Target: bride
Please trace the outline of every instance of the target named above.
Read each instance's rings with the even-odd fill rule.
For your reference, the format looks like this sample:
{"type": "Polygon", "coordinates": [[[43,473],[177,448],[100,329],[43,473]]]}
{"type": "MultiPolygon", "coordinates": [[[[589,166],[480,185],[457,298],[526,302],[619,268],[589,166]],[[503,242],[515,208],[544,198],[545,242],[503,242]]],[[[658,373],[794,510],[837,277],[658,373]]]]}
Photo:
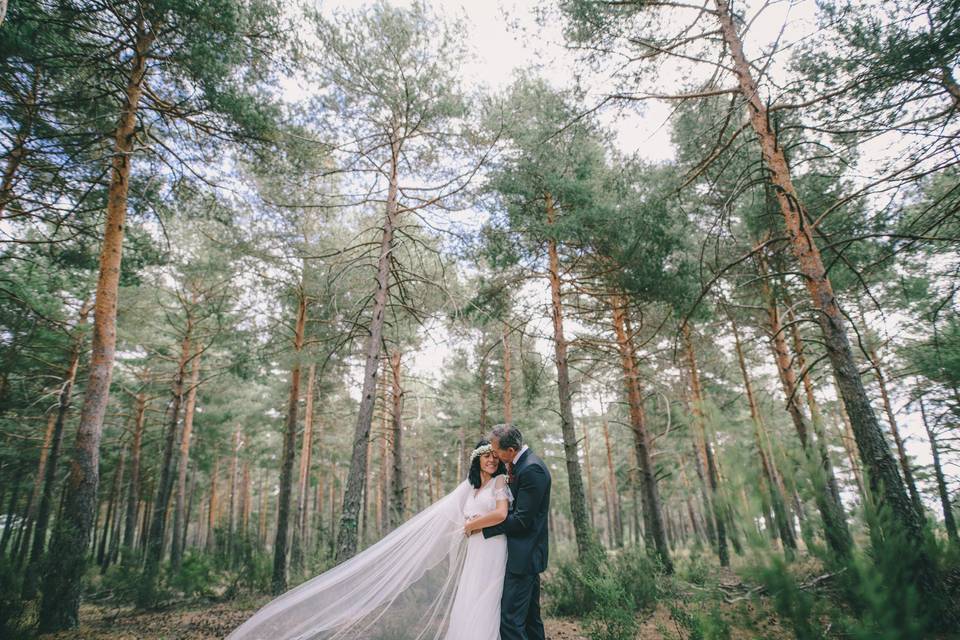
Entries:
{"type": "Polygon", "coordinates": [[[471,454],[468,478],[452,491],[363,552],[272,600],[228,636],[229,640],[499,640],[501,598],[507,559],[507,536],[499,535],[487,538],[473,533],[505,521],[513,497],[507,484],[506,470],[488,440],[481,440],[471,454]]]}

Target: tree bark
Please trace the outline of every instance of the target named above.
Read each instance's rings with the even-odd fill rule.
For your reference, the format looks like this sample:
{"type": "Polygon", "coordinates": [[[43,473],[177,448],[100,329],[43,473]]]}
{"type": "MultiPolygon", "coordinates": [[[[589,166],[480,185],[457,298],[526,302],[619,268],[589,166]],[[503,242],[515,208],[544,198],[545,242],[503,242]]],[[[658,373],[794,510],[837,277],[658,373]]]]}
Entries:
{"type": "Polygon", "coordinates": [[[511,379],[512,367],[511,348],[509,342],[509,327],[505,322],[504,324],[502,339],[503,357],[504,390],[503,394],[504,412],[504,422],[507,424],[512,424],[512,388],[511,379]]]}
{"type": "MultiPolygon", "coordinates": [[[[567,357],[567,344],[564,334],[559,260],[556,240],[551,236],[548,240],[549,274],[555,358],[558,381],[558,389],[562,432],[570,498],[570,503],[579,557],[584,560],[595,543],[588,517],[579,458],[572,405],[572,392],[570,384],[567,357]]],[[[551,228],[554,224],[556,212],[552,195],[545,194],[547,223],[551,228]]]]}
{"type": "Polygon", "coordinates": [[[882,402],[896,449],[900,466],[907,489],[914,507],[920,519],[924,520],[924,511],[921,498],[915,482],[914,476],[897,423],[888,391],[886,379],[876,350],[873,344],[868,344],[867,353],[879,387],[882,402]]]}
{"type": "Polygon", "coordinates": [[[608,422],[604,414],[603,425],[603,431],[606,450],[609,485],[611,492],[611,500],[612,522],[614,530],[613,545],[617,548],[623,547],[623,534],[622,513],[614,463],[608,422]]]}
{"type": "Polygon", "coordinates": [[[390,514],[390,527],[395,528],[403,522],[405,515],[405,492],[403,466],[403,427],[402,420],[403,398],[403,389],[401,385],[401,361],[399,351],[395,351],[391,358],[392,382],[391,440],[392,450],[391,454],[392,464],[392,473],[391,482],[392,492],[390,514]]]}
{"type": "Polygon", "coordinates": [[[616,295],[609,300],[612,311],[612,322],[619,352],[624,384],[628,402],[630,419],[635,451],[639,464],[640,484],[644,509],[644,518],[647,528],[645,535],[649,545],[652,541],[652,546],[667,573],[672,573],[673,568],[664,528],[662,509],[652,456],[652,443],[647,426],[640,383],[640,379],[631,335],[627,332],[627,314],[626,301],[622,295],[616,295]]]}
{"type": "Polygon", "coordinates": [[[398,167],[401,144],[395,138],[391,144],[391,155],[389,169],[389,183],[385,216],[378,261],[377,280],[369,335],[366,345],[364,379],[360,405],[353,436],[351,460],[340,521],[335,558],[338,563],[351,557],[356,553],[358,540],[358,519],[364,484],[364,475],[367,465],[367,449],[374,407],[382,337],[389,286],[391,254],[393,249],[394,233],[398,217],[398,167]]]}
{"type": "Polygon", "coordinates": [[[139,586],[138,601],[139,606],[151,606],[155,604],[157,595],[156,590],[160,567],[164,552],[167,523],[167,514],[173,487],[173,482],[176,463],[174,456],[181,407],[183,403],[186,368],[192,354],[192,319],[188,313],[186,330],[182,339],[180,356],[171,391],[172,396],[169,421],[166,428],[160,471],[160,477],[156,491],[147,544],[146,558],[143,576],[139,586]]]}
{"type": "MultiPolygon", "coordinates": [[[[278,497],[278,516],[276,536],[274,546],[274,562],[272,580],[272,593],[278,596],[287,590],[287,559],[291,500],[292,496],[293,466],[295,456],[300,392],[301,364],[300,359],[304,341],[307,311],[307,299],[305,289],[305,282],[301,280],[297,293],[298,302],[294,338],[294,362],[291,369],[287,416],[285,427],[283,452],[280,471],[280,485],[278,497]]],[[[304,273],[307,266],[304,262],[304,273]]]]}
{"type": "Polygon", "coordinates": [[[762,435],[765,430],[747,367],[738,328],[733,315],[728,313],[729,318],[735,342],[735,347],[749,405],[751,417],[754,424],[755,441],[760,459],[762,472],[767,485],[774,516],[776,527],[785,550],[789,553],[796,550],[796,541],[789,523],[789,516],[785,506],[785,499],[783,495],[771,461],[768,455],[762,435]]]}
{"type": "Polygon", "coordinates": [[[796,430],[806,459],[811,462],[810,466],[815,500],[823,521],[824,537],[832,552],[842,558],[848,557],[852,549],[852,542],[834,477],[831,483],[832,467],[827,456],[825,461],[822,456],[819,464],[814,464],[814,453],[808,426],[800,407],[797,381],[785,335],[786,328],[782,325],[778,304],[768,280],[768,268],[761,254],[757,259],[761,277],[761,291],[765,304],[773,353],[788,412],[796,430]]]}
{"type": "Polygon", "coordinates": [[[304,427],[301,447],[298,476],[297,505],[296,522],[293,531],[292,562],[298,568],[302,568],[304,548],[306,544],[307,526],[309,519],[309,483],[313,444],[314,393],[316,370],[315,364],[311,363],[308,368],[307,385],[305,393],[304,427]]]}
{"type": "Polygon", "coordinates": [[[923,398],[921,397],[919,401],[922,419],[930,444],[932,454],[934,470],[936,480],[948,538],[954,546],[960,545],[960,539],[954,514],[940,456],[940,451],[935,433],[929,423],[923,398]]]}
{"type": "Polygon", "coordinates": [[[113,533],[114,513],[119,510],[120,494],[122,485],[125,461],[126,450],[122,448],[118,461],[108,498],[108,506],[104,522],[103,531],[97,553],[97,561],[100,566],[100,574],[105,573],[109,565],[108,545],[109,535],[113,533]]]}
{"type": "Polygon", "coordinates": [[[186,543],[185,535],[186,529],[185,507],[187,483],[187,474],[189,465],[191,440],[196,403],[197,389],[199,383],[200,361],[202,350],[198,343],[192,359],[190,379],[186,399],[182,432],[179,451],[177,486],[175,498],[173,525],[173,536],[171,548],[171,566],[174,571],[180,570],[183,554],[186,543]]]}
{"type": "Polygon", "coordinates": [[[211,552],[215,551],[217,542],[216,537],[217,513],[218,504],[217,501],[217,485],[220,459],[218,455],[214,459],[214,463],[210,478],[211,487],[208,511],[208,521],[207,526],[208,536],[206,541],[207,545],[207,550],[211,552]]]}
{"type": "MultiPolygon", "coordinates": [[[[145,392],[141,390],[135,396],[135,422],[133,440],[131,447],[131,464],[123,542],[127,552],[133,555],[136,528],[140,503],[141,471],[140,471],[142,443],[145,421],[147,401],[145,392]]],[[[129,560],[125,556],[124,561],[129,560]]]]}
{"type": "Polygon", "coordinates": [[[889,509],[895,526],[902,531],[918,554],[920,577],[925,586],[933,589],[931,562],[924,551],[923,525],[906,492],[895,461],[887,445],[859,374],[846,331],[846,321],[841,312],[805,210],[795,189],[785,155],[746,56],[727,0],[715,0],[721,32],[732,57],[742,96],[746,102],[751,123],[759,141],[769,180],[776,190],[776,197],[795,256],[816,310],[826,349],[837,379],[840,393],[849,414],[863,462],[868,466],[872,494],[880,507],[889,509]]]}
{"type": "Polygon", "coordinates": [[[71,469],[67,484],[63,519],[59,519],[54,536],[56,553],[44,580],[38,628],[42,633],[71,628],[78,624],[81,580],[85,565],[85,550],[88,545],[96,509],[99,478],[99,452],[102,429],[109,393],[115,352],[117,301],[122,249],[136,117],[147,67],[147,54],[155,35],[144,32],[142,23],[138,24],[130,71],[115,137],[105,227],[101,249],[94,313],[94,326],[89,374],[74,447],[71,469]]]}
{"type": "Polygon", "coordinates": [[[710,490],[710,505],[712,509],[714,525],[716,534],[716,545],[718,556],[721,566],[728,567],[730,562],[727,544],[726,526],[723,511],[719,502],[719,479],[712,447],[706,433],[705,418],[703,412],[703,396],[692,338],[692,332],[689,321],[682,328],[687,353],[692,401],[693,424],[696,430],[696,435],[702,443],[702,447],[710,490]]]}

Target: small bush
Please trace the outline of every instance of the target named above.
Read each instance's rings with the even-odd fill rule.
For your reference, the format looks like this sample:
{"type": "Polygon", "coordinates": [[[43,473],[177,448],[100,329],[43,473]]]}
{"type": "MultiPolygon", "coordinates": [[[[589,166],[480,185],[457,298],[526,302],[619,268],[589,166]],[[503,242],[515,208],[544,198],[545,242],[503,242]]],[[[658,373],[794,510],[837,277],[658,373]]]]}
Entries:
{"type": "Polygon", "coordinates": [[[121,563],[108,568],[99,580],[99,589],[97,593],[89,595],[93,597],[107,597],[119,604],[130,604],[135,603],[139,592],[142,576],[142,570],[137,563],[121,563]]]}
{"type": "Polygon", "coordinates": [[[20,599],[20,594],[22,586],[22,582],[14,568],[4,556],[0,555],[0,638],[8,638],[21,637],[23,620],[24,606],[20,599]]]}
{"type": "Polygon", "coordinates": [[[682,564],[680,572],[680,577],[693,584],[700,586],[705,586],[709,578],[710,572],[710,565],[700,553],[692,552],[687,561],[682,564]]]}
{"type": "Polygon", "coordinates": [[[610,562],[612,574],[629,596],[632,607],[635,611],[642,611],[652,609],[663,593],[662,582],[663,571],[662,566],[658,560],[647,555],[644,550],[639,547],[630,547],[610,562]]]}
{"type": "Polygon", "coordinates": [[[731,640],[731,627],[729,622],[725,619],[720,611],[714,608],[704,612],[696,611],[689,611],[680,604],[671,601],[668,606],[675,622],[687,632],[687,640],[731,640]]]}
{"type": "Polygon", "coordinates": [[[633,640],[639,629],[633,599],[616,575],[606,572],[600,575],[589,578],[587,582],[596,603],[593,610],[587,617],[587,632],[592,640],[633,640]]]}
{"type": "Polygon", "coordinates": [[[217,576],[214,571],[212,559],[205,554],[194,552],[188,552],[183,559],[179,571],[170,575],[169,585],[180,591],[187,597],[194,597],[209,596],[213,594],[213,588],[217,581],[217,576]]]}

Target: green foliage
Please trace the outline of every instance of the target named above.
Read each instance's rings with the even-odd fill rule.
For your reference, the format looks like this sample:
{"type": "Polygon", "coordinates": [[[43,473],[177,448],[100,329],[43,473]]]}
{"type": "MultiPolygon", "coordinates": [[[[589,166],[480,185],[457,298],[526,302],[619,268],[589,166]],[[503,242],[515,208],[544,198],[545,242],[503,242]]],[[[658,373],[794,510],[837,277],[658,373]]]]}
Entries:
{"type": "Polygon", "coordinates": [[[22,578],[11,564],[5,554],[0,556],[0,637],[5,638],[23,637],[21,626],[24,608],[20,598],[22,583],[22,578]]]}
{"type": "Polygon", "coordinates": [[[216,585],[218,577],[214,571],[213,561],[208,554],[188,550],[183,559],[179,571],[170,575],[168,583],[173,588],[181,592],[188,597],[210,596],[214,593],[212,587],[216,585]]]}
{"type": "Polygon", "coordinates": [[[678,574],[681,578],[697,586],[704,586],[710,574],[710,565],[704,556],[698,552],[691,552],[688,558],[680,563],[678,574]]]}
{"type": "Polygon", "coordinates": [[[632,547],[613,557],[603,556],[601,551],[581,562],[562,562],[555,575],[543,585],[548,598],[548,610],[555,615],[583,617],[591,640],[629,640],[635,637],[639,627],[636,614],[653,608],[663,592],[662,585],[663,572],[659,562],[650,558],[641,547],[632,547]]]}
{"type": "Polygon", "coordinates": [[[112,601],[121,604],[132,604],[136,602],[140,591],[142,580],[142,572],[138,564],[130,562],[110,566],[99,580],[96,595],[107,597],[112,601]]]}
{"type": "Polygon", "coordinates": [[[711,607],[704,611],[692,611],[677,602],[670,602],[668,606],[672,617],[678,626],[687,632],[686,640],[731,640],[731,625],[716,607],[711,607]]]}

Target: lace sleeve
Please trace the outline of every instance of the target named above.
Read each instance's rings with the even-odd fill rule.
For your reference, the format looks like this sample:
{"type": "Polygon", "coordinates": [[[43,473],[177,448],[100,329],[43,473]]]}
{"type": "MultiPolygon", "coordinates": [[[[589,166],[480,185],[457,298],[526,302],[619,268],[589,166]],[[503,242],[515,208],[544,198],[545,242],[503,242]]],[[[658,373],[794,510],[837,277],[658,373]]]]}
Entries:
{"type": "Polygon", "coordinates": [[[500,475],[494,478],[494,482],[493,495],[496,500],[501,500],[506,499],[510,504],[514,499],[512,493],[507,483],[507,475],[500,475]]]}

